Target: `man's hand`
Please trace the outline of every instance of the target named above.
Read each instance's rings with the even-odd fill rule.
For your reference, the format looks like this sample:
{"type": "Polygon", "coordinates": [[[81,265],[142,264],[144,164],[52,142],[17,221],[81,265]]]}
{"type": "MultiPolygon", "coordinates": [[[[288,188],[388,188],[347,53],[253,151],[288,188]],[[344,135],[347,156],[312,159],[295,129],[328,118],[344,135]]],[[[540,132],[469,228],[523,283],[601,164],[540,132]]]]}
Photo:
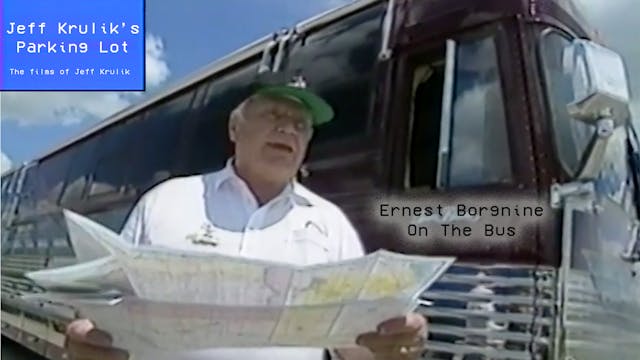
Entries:
{"type": "Polygon", "coordinates": [[[102,331],[96,329],[92,323],[86,319],[79,319],[72,322],[66,327],[65,349],[70,360],[126,360],[130,358],[126,351],[112,347],[112,339],[110,335],[102,331]]]}
{"type": "Polygon", "coordinates": [[[373,354],[376,359],[394,360],[397,359],[418,359],[424,350],[424,344],[427,334],[427,324],[426,319],[421,315],[416,313],[412,313],[404,317],[393,318],[379,324],[378,331],[361,334],[356,340],[358,345],[368,348],[373,354]]]}

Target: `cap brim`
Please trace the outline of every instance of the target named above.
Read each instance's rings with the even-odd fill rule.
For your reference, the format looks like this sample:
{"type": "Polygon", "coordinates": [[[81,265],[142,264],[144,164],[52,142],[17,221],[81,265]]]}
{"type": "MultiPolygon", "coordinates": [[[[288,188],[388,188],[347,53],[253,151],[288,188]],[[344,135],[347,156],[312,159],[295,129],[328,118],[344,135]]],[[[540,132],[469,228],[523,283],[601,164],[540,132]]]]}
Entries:
{"type": "Polygon", "coordinates": [[[334,112],[332,108],[324,99],[307,89],[284,85],[265,85],[257,89],[256,94],[261,94],[270,96],[294,98],[301,102],[310,112],[312,116],[312,121],[314,126],[322,125],[331,121],[334,116],[334,112]]]}

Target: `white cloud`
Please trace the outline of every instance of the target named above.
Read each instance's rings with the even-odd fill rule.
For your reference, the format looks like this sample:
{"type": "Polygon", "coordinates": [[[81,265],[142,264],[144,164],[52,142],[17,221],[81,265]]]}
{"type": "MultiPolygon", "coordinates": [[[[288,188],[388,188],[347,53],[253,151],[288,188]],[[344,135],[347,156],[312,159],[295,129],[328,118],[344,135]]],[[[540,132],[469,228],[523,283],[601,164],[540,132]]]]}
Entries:
{"type": "Polygon", "coordinates": [[[0,152],[0,173],[4,173],[5,172],[11,168],[13,164],[11,160],[4,152],[0,152]]]}
{"type": "Polygon", "coordinates": [[[164,44],[161,38],[153,35],[148,35],[146,39],[146,85],[152,87],[156,87],[166,80],[170,74],[168,66],[164,59],[164,44]]]}
{"type": "MultiPolygon", "coordinates": [[[[2,115],[3,121],[15,121],[22,125],[53,124],[60,124],[67,125],[87,120],[104,118],[126,107],[137,97],[142,94],[131,92],[126,93],[110,92],[11,92],[2,94],[2,115]]],[[[156,87],[164,82],[168,77],[170,72],[164,57],[165,53],[164,45],[161,38],[153,35],[147,35],[146,42],[146,80],[147,90],[156,87]]]]}

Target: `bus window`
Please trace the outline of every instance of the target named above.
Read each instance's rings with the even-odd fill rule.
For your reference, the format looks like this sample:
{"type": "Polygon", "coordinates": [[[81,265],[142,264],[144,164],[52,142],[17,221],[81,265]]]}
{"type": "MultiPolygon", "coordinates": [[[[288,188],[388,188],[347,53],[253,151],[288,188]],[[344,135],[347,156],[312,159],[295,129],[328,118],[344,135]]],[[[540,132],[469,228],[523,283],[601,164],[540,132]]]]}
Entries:
{"type": "Polygon", "coordinates": [[[205,104],[209,92],[211,87],[211,81],[205,81],[197,86],[194,97],[192,103],[192,109],[196,110],[202,108],[205,104]]]}
{"type": "Polygon", "coordinates": [[[512,182],[512,171],[504,104],[495,42],[493,37],[459,41],[456,45],[451,89],[445,89],[446,67],[445,49],[423,56],[416,65],[414,62],[410,119],[410,135],[408,147],[408,170],[405,177],[405,187],[416,187],[435,188],[439,185],[448,188],[508,183],[512,182]],[[449,155],[447,165],[439,164],[439,150],[443,141],[448,141],[449,155]],[[443,119],[443,97],[446,91],[451,91],[450,111],[450,118],[443,119]],[[441,138],[441,129],[443,120],[449,127],[450,131],[447,137],[441,138]],[[442,178],[441,184],[437,184],[439,168],[445,169],[442,178]]]}
{"type": "MultiPolygon", "coordinates": [[[[35,247],[34,254],[46,256],[49,252],[51,247],[52,235],[50,230],[43,226],[43,220],[41,219],[35,223],[35,228],[33,234],[34,235],[33,242],[35,247]]],[[[44,217],[46,220],[47,216],[44,217]]]]}
{"type": "Polygon", "coordinates": [[[12,244],[12,249],[11,254],[20,255],[33,255],[35,252],[35,226],[32,224],[26,224],[17,226],[14,234],[11,240],[12,244]]]}
{"type": "Polygon", "coordinates": [[[34,197],[37,212],[48,211],[57,207],[59,198],[62,192],[71,160],[72,150],[66,149],[44,160],[37,166],[36,179],[37,182],[34,197]]]}
{"type": "Polygon", "coordinates": [[[18,217],[23,217],[28,216],[34,213],[36,208],[35,196],[36,188],[38,182],[37,173],[37,166],[30,166],[26,171],[21,189],[14,185],[13,190],[16,192],[14,196],[19,196],[18,217]]]}
{"type": "Polygon", "coordinates": [[[126,123],[122,122],[107,130],[100,136],[99,144],[97,146],[95,166],[92,176],[92,180],[88,194],[90,196],[112,193],[120,191],[127,182],[128,161],[126,159],[130,158],[131,154],[130,150],[132,145],[132,133],[126,123]]]}
{"type": "Polygon", "coordinates": [[[6,174],[2,176],[2,192],[0,196],[0,203],[1,201],[0,210],[3,217],[4,217],[12,198],[11,191],[12,180],[14,176],[12,172],[11,174],[6,174]]]}
{"type": "Polygon", "coordinates": [[[349,18],[311,33],[303,39],[294,44],[286,61],[283,71],[292,76],[299,74],[303,75],[309,87],[327,100],[335,110],[335,120],[316,128],[310,149],[311,154],[326,143],[355,138],[364,138],[367,130],[372,91],[375,83],[375,67],[380,46],[381,32],[384,6],[376,6],[353,15],[349,18]]]}
{"type": "Polygon", "coordinates": [[[187,160],[181,166],[180,172],[187,174],[200,174],[217,170],[223,167],[227,159],[232,153],[231,143],[228,138],[228,120],[230,113],[248,94],[247,84],[256,76],[258,64],[256,59],[213,80],[209,83],[203,101],[198,103],[194,109],[193,115],[186,119],[188,130],[188,143],[190,147],[187,152],[187,160]]]}
{"type": "Polygon", "coordinates": [[[549,112],[557,156],[565,171],[572,177],[578,170],[582,156],[587,147],[595,128],[579,121],[573,121],[570,117],[566,105],[574,100],[572,75],[563,71],[562,53],[564,47],[570,44],[571,40],[554,31],[545,31],[540,40],[541,63],[544,73],[544,84],[547,95],[549,112]]]}
{"type": "Polygon", "coordinates": [[[60,203],[62,206],[75,202],[80,201],[84,193],[90,175],[94,172],[94,168],[96,163],[95,150],[100,140],[100,136],[93,136],[79,144],[74,148],[71,166],[67,178],[65,187],[61,196],[60,203]]]}
{"type": "Polygon", "coordinates": [[[5,196],[7,192],[8,188],[9,182],[12,176],[12,174],[6,174],[2,176],[1,181],[1,189],[2,196],[5,196]]]}
{"type": "Polygon", "coordinates": [[[144,117],[133,121],[125,126],[132,135],[129,156],[133,162],[128,169],[129,181],[130,185],[138,191],[143,192],[158,183],[171,177],[174,172],[175,163],[178,157],[177,151],[182,133],[182,127],[184,120],[190,116],[190,111],[189,107],[195,91],[192,90],[162,104],[152,107],[144,117]]]}
{"type": "Polygon", "coordinates": [[[46,255],[54,257],[63,257],[72,256],[73,253],[70,242],[68,241],[66,227],[64,220],[61,213],[56,213],[42,217],[38,221],[37,232],[40,242],[47,244],[46,255]]]}
{"type": "Polygon", "coordinates": [[[121,231],[128,216],[130,211],[134,204],[130,203],[125,205],[120,205],[114,208],[86,215],[87,217],[100,224],[108,228],[117,233],[121,231]]]}
{"type": "Polygon", "coordinates": [[[2,255],[10,254],[13,247],[13,240],[15,231],[14,228],[2,228],[2,231],[0,231],[1,241],[1,251],[2,255]]]}
{"type": "Polygon", "coordinates": [[[458,43],[456,54],[453,96],[452,100],[450,146],[451,152],[447,182],[447,187],[458,187],[510,183],[513,179],[503,96],[495,41],[492,36],[458,43]]]}

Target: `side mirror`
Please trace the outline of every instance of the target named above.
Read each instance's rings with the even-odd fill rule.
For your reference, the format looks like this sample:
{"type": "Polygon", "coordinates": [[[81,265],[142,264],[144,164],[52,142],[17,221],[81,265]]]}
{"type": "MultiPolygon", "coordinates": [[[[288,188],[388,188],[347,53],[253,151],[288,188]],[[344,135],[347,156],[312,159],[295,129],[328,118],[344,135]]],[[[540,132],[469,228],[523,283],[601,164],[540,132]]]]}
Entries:
{"type": "Polygon", "coordinates": [[[613,120],[615,127],[621,126],[630,117],[630,96],[624,60],[619,54],[594,42],[582,39],[577,39],[564,49],[563,56],[564,71],[572,76],[573,84],[574,101],[567,105],[569,113],[573,118],[595,126],[598,121],[605,118],[613,120]]]}
{"type": "Polygon", "coordinates": [[[572,77],[574,100],[566,106],[570,115],[575,121],[581,121],[595,128],[594,134],[583,156],[580,168],[578,172],[578,179],[592,179],[597,177],[605,164],[609,162],[605,157],[609,141],[616,130],[623,127],[630,117],[630,96],[626,70],[622,57],[617,53],[594,42],[582,39],[576,39],[564,49],[563,56],[564,72],[572,77]]]}

